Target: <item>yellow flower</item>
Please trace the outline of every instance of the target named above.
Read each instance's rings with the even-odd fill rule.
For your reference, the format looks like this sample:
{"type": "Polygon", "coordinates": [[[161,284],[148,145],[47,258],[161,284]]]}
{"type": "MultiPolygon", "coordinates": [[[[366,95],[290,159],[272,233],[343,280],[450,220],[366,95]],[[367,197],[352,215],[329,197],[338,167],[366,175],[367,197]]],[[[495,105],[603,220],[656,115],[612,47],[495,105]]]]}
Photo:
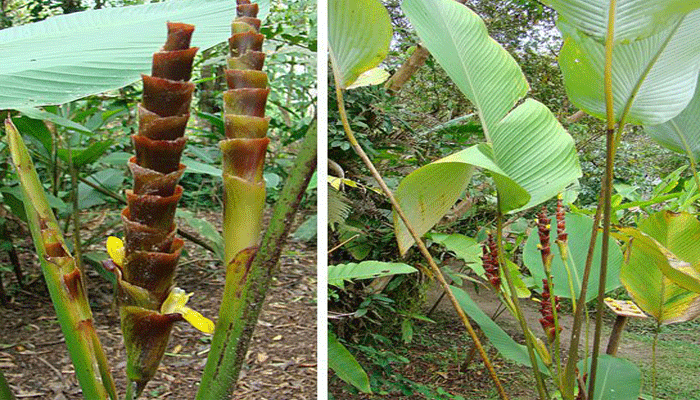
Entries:
{"type": "Polygon", "coordinates": [[[213,334],[215,326],[213,322],[198,312],[186,306],[187,302],[193,293],[188,294],[183,290],[179,288],[173,288],[168,296],[161,306],[161,314],[179,313],[194,327],[202,332],[209,334],[213,334]]]}
{"type": "Polygon", "coordinates": [[[110,257],[119,267],[123,267],[124,260],[125,254],[124,244],[122,240],[118,238],[113,236],[109,236],[106,243],[107,251],[110,257]]]}

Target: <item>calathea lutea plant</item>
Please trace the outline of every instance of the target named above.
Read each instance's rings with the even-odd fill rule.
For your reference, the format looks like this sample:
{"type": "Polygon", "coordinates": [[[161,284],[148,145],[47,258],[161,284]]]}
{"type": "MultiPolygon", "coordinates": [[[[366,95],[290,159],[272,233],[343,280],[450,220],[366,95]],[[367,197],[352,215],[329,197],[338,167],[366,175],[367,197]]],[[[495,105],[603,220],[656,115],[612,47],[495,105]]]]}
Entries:
{"type": "Polygon", "coordinates": [[[185,134],[194,84],[189,82],[194,57],[198,49],[189,47],[194,26],[180,23],[168,23],[168,35],[164,47],[153,55],[152,75],[143,75],[143,102],[138,105],[139,129],[132,139],[136,155],[130,159],[128,165],[134,178],[134,188],[126,191],[128,205],[121,213],[124,226],[124,242],[114,237],[109,237],[107,245],[112,260],[107,261],[117,278],[117,295],[123,335],[127,353],[127,397],[139,395],[156,372],[165,351],[173,324],[185,318],[199,329],[208,333],[213,333],[213,323],[184,305],[189,297],[182,289],[174,287],[175,271],[184,243],[181,239],[176,238],[175,211],[184,190],[178,183],[186,167],[179,162],[186,143],[185,134]]]}

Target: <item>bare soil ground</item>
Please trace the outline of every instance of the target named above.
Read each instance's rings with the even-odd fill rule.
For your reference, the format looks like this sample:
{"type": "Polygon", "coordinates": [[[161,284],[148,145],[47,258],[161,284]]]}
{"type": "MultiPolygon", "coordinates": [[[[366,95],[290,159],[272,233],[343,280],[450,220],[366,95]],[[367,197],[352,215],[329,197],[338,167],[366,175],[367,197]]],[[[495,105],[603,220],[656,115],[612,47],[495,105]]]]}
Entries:
{"type": "MultiPolygon", "coordinates": [[[[248,400],[316,399],[316,247],[312,245],[291,240],[283,253],[280,270],[269,291],[233,398],[248,400]]],[[[56,400],[83,399],[53,307],[42,279],[28,231],[13,232],[24,271],[31,277],[32,284],[20,290],[12,273],[0,271],[12,301],[5,307],[0,306],[0,367],[18,399],[45,399],[56,400]]],[[[159,371],[141,396],[145,399],[194,399],[209,347],[209,338],[183,323],[176,325],[159,371]]],[[[185,254],[182,258],[176,283],[184,290],[195,293],[188,305],[215,321],[224,284],[224,275],[220,262],[213,259],[214,255],[187,241],[185,254]]],[[[110,283],[93,271],[89,271],[89,294],[97,331],[107,354],[120,393],[124,394],[125,376],[125,357],[118,316],[112,303],[112,288],[110,283]]],[[[219,218],[217,213],[199,213],[200,217],[213,221],[219,218]]],[[[0,253],[0,263],[8,265],[6,254],[0,253]]]]}

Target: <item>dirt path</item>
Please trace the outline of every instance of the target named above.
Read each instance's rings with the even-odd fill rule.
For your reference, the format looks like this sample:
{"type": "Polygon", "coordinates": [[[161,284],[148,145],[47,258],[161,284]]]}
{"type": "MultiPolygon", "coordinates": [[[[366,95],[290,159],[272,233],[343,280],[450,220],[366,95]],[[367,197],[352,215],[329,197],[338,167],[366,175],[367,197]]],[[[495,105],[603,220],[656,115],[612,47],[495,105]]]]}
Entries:
{"type": "MultiPolygon", "coordinates": [[[[656,352],[657,364],[657,399],[700,400],[697,390],[700,386],[700,348],[700,321],[693,321],[662,328],[656,352]]],[[[643,378],[643,388],[642,393],[651,394],[652,386],[654,322],[650,319],[643,320],[632,319],[627,325],[620,342],[617,356],[629,360],[642,370],[643,378]]],[[[500,301],[491,290],[481,289],[477,295],[472,283],[463,287],[487,315],[494,315],[499,307],[500,301]]],[[[528,325],[536,335],[543,335],[539,320],[538,303],[530,300],[521,300],[528,325]]],[[[520,343],[525,342],[518,323],[508,312],[504,312],[495,320],[499,325],[520,343]]],[[[563,348],[568,350],[573,319],[571,313],[562,312],[559,316],[564,328],[561,338],[563,348]]],[[[603,315],[605,324],[602,331],[601,353],[605,351],[614,319],[610,312],[603,315]]],[[[457,323],[459,322],[450,302],[445,297],[436,309],[441,315],[457,323]]],[[[433,286],[428,293],[426,307],[432,306],[442,291],[433,286]]],[[[590,313],[591,323],[589,329],[590,348],[592,349],[595,313],[590,313]]],[[[580,355],[584,354],[586,336],[582,336],[579,348],[580,355]]],[[[520,398],[516,389],[515,398],[527,399],[527,394],[520,398]]]]}
{"type": "MultiPolygon", "coordinates": [[[[292,241],[283,253],[280,272],[269,291],[234,397],[245,400],[269,400],[316,399],[316,246],[292,241]]],[[[13,297],[7,308],[0,307],[0,366],[17,398],[61,400],[82,398],[56,317],[42,279],[35,279],[31,286],[21,290],[17,287],[12,274],[2,272],[6,287],[13,297]]],[[[148,384],[142,399],[194,399],[209,347],[209,338],[185,324],[176,324],[164,360],[155,378],[148,384]]],[[[195,294],[188,304],[213,320],[217,314],[225,277],[220,266],[211,255],[188,242],[176,280],[179,287],[195,294]]],[[[112,310],[111,285],[91,270],[88,274],[90,298],[97,330],[110,362],[120,393],[124,393],[124,378],[125,358],[118,317],[112,310]]],[[[39,271],[35,264],[31,241],[26,239],[19,244],[25,273],[38,278],[39,271]]]]}

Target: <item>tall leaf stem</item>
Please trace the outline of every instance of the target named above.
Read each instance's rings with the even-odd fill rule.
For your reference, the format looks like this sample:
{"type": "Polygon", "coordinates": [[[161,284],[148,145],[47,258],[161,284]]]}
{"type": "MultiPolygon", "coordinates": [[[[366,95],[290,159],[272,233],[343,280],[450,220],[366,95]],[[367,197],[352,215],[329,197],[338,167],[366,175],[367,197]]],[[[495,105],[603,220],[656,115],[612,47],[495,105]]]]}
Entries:
{"type": "Polygon", "coordinates": [[[510,292],[510,301],[515,312],[515,316],[519,323],[522,331],[524,335],[528,354],[532,367],[537,386],[538,393],[541,400],[546,400],[550,398],[547,392],[542,375],[540,374],[538,360],[535,354],[533,339],[520,305],[515,286],[511,274],[506,262],[502,240],[503,234],[503,216],[500,203],[501,199],[499,194],[498,198],[496,225],[497,229],[496,236],[496,241],[498,248],[498,252],[499,264],[502,265],[504,276],[510,292]]]}
{"type": "Polygon", "coordinates": [[[273,211],[271,219],[260,246],[243,277],[245,281],[240,286],[235,271],[228,269],[223,299],[210,351],[197,395],[197,400],[219,400],[228,398],[240,372],[272,278],[278,269],[279,259],[303,196],[316,167],[317,148],[316,143],[317,136],[316,119],[310,125],[301,148],[273,211]]]}
{"type": "MultiPolygon", "coordinates": [[[[611,197],[614,168],[615,144],[616,143],[614,105],[612,82],[612,71],[616,0],[611,0],[608,15],[608,21],[605,48],[604,88],[605,92],[607,125],[606,136],[606,170],[604,183],[605,187],[603,203],[603,227],[601,261],[598,288],[598,295],[596,311],[596,321],[591,366],[588,387],[588,398],[592,399],[595,394],[595,385],[602,330],[602,316],[604,309],[605,283],[606,283],[611,219],[611,197]]],[[[620,132],[625,121],[621,120],[618,126],[620,132]]]]}
{"type": "MultiPolygon", "coordinates": [[[[391,203],[394,209],[405,225],[418,246],[419,250],[428,263],[433,273],[447,295],[473,341],[495,385],[501,399],[509,399],[504,390],[492,364],[475,331],[451,290],[447,282],[421,238],[417,233],[401,208],[398,202],[369,158],[357,141],[347,119],[347,114],[344,106],[343,93],[341,86],[341,81],[334,63],[332,63],[336,91],[337,101],[340,116],[347,138],[354,150],[362,160],[391,203]]],[[[331,61],[335,57],[331,57],[331,61]]]]}

